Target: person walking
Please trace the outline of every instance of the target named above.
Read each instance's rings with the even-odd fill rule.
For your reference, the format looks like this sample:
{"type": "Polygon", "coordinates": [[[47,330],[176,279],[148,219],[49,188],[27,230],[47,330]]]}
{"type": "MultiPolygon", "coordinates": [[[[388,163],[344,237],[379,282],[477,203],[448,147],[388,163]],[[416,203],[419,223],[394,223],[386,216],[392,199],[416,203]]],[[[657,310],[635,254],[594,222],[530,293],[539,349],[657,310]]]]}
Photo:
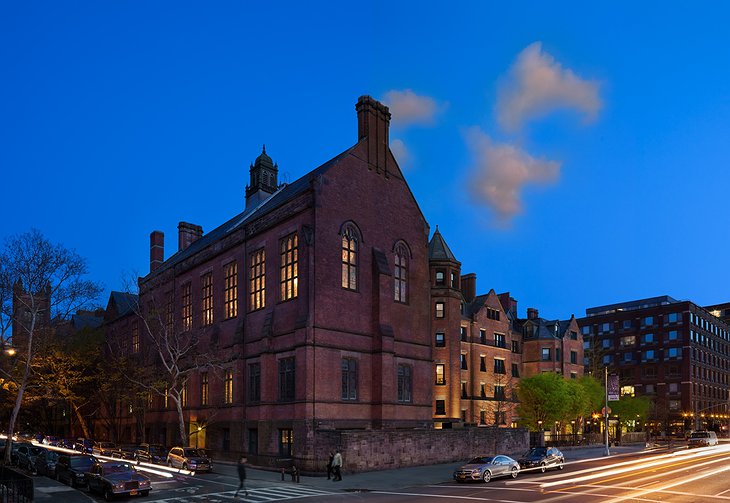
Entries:
{"type": "Polygon", "coordinates": [[[341,473],[342,465],[342,457],[338,449],[333,458],[332,462],[332,466],[334,474],[333,481],[341,481],[342,479],[341,473]]]}
{"type": "Polygon", "coordinates": [[[237,466],[240,484],[233,498],[238,497],[239,490],[243,489],[245,497],[248,497],[248,492],[245,486],[246,474],[246,470],[245,463],[247,462],[247,458],[245,456],[241,455],[238,462],[237,466]]]}
{"type": "Polygon", "coordinates": [[[327,478],[328,480],[332,478],[333,472],[333,466],[334,452],[330,451],[328,461],[326,466],[327,472],[327,478]]]}

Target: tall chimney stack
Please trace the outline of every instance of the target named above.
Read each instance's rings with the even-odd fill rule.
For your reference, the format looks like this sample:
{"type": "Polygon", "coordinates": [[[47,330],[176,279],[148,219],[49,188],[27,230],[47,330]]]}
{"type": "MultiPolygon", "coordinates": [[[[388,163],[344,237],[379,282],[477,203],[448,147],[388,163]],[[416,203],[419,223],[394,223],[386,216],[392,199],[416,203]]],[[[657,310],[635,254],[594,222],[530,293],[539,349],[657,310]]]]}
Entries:
{"type": "Polygon", "coordinates": [[[461,288],[462,294],[466,302],[472,302],[476,296],[476,273],[469,273],[461,276],[461,288]]]}
{"type": "Polygon", "coordinates": [[[164,261],[164,233],[160,231],[153,231],[150,235],[150,272],[156,270],[164,261]]]}
{"type": "Polygon", "coordinates": [[[388,107],[369,96],[361,96],[358,100],[356,107],[358,118],[358,141],[365,139],[366,143],[366,150],[367,162],[379,172],[382,170],[387,173],[387,156],[389,141],[389,125],[391,116],[388,107]]]}
{"type": "Polygon", "coordinates": [[[201,226],[181,221],[178,226],[178,251],[184,250],[203,235],[203,230],[201,226]]]}
{"type": "Polygon", "coordinates": [[[527,311],[527,316],[529,320],[537,319],[539,316],[538,309],[534,308],[528,308],[527,311]]]}

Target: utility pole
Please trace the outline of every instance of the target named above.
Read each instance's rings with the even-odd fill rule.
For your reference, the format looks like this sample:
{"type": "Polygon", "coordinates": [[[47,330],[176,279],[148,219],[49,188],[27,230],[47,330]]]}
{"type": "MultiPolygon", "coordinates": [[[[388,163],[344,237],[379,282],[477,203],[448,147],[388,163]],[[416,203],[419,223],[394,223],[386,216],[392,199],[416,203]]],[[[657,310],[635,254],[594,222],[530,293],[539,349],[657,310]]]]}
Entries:
{"type": "Polygon", "coordinates": [[[605,438],[605,456],[610,456],[609,443],[609,420],[608,397],[608,369],[606,365],[604,368],[605,401],[604,404],[605,438]]]}

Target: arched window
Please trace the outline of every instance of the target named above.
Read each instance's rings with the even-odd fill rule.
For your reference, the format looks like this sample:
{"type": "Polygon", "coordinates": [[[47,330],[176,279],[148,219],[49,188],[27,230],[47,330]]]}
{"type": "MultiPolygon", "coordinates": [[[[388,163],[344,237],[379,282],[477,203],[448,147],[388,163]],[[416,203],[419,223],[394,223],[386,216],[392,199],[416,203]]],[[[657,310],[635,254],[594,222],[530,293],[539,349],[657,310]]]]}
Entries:
{"type": "Polygon", "coordinates": [[[407,301],[408,264],[410,253],[405,243],[400,242],[395,245],[394,252],[394,300],[397,302],[406,303],[407,301]]]}
{"type": "Polygon", "coordinates": [[[341,280],[342,288],[350,290],[357,290],[358,270],[358,257],[360,237],[359,233],[355,225],[351,223],[347,223],[342,227],[341,236],[341,249],[342,261],[341,280]]]}

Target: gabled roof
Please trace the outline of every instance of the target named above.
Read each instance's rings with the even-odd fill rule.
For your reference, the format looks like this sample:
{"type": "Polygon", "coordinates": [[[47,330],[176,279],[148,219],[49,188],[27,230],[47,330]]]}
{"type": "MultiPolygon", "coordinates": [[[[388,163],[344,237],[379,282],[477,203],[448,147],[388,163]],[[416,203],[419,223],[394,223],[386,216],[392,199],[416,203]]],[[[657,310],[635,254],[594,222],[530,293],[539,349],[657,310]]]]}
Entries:
{"type": "Polygon", "coordinates": [[[192,256],[231,233],[239,229],[247,223],[272,211],[305,192],[318,177],[326,172],[343,158],[350,155],[354,146],[289,184],[284,184],[268,198],[256,206],[249,207],[223,224],[211,231],[192,243],[185,249],[175,253],[156,269],[144,278],[152,277],[192,256]]]}
{"type": "Polygon", "coordinates": [[[536,318],[532,319],[517,319],[516,322],[520,327],[524,328],[525,325],[531,324],[535,325],[536,329],[533,335],[526,337],[530,339],[558,339],[562,338],[570,326],[571,320],[547,320],[543,318],[536,318]],[[556,325],[558,328],[558,332],[555,331],[556,325]]]}
{"type": "Polygon", "coordinates": [[[107,307],[107,314],[112,307],[116,310],[117,317],[121,317],[133,312],[139,301],[138,299],[138,295],[124,292],[112,291],[110,297],[107,307]]]}
{"type": "Polygon", "coordinates": [[[446,243],[437,226],[433,236],[429,244],[429,260],[449,260],[458,262],[454,255],[446,243]]]}
{"type": "Polygon", "coordinates": [[[103,324],[104,318],[100,316],[95,316],[91,314],[75,314],[71,316],[71,324],[75,330],[80,330],[84,328],[97,328],[103,324]]]}

